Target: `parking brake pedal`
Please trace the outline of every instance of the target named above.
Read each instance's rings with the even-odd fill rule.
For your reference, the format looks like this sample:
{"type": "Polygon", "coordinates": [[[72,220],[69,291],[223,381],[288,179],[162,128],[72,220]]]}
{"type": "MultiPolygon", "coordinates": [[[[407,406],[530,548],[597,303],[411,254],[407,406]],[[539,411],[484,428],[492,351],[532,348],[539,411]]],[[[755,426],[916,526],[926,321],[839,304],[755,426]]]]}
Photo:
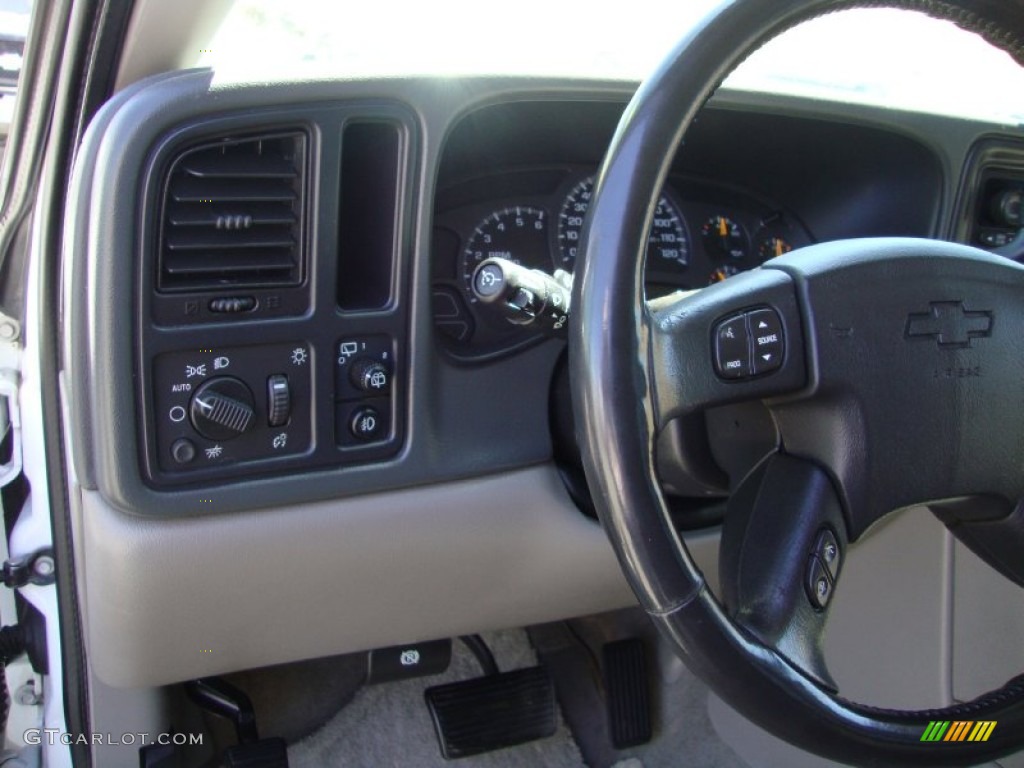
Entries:
{"type": "Polygon", "coordinates": [[[252,705],[247,695],[241,690],[217,677],[208,677],[185,683],[186,692],[195,704],[214,714],[229,719],[234,723],[239,744],[224,750],[223,763],[225,768],[289,768],[285,741],[280,738],[259,738],[252,705]]]}
{"type": "Polygon", "coordinates": [[[433,687],[426,690],[425,696],[432,718],[442,754],[445,759],[456,759],[524,743],[553,735],[557,726],[555,691],[551,679],[543,667],[537,666],[433,687]]]}

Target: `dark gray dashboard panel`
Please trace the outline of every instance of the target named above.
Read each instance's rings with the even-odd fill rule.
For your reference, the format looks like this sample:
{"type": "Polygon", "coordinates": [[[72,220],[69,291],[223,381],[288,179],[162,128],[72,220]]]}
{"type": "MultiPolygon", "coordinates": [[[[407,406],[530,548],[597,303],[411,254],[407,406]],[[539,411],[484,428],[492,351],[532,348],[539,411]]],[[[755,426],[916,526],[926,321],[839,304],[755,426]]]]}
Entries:
{"type": "MultiPolygon", "coordinates": [[[[345,103],[337,103],[339,85],[329,83],[213,90],[207,71],[157,78],[104,108],[81,156],[93,164],[76,196],[89,201],[87,220],[74,245],[73,272],[85,270],[87,291],[69,291],[68,308],[79,338],[70,347],[75,359],[68,382],[73,420],[88,426],[92,444],[75,443],[76,467],[85,486],[96,486],[120,508],[141,514],[182,515],[283,504],[433,482],[541,462],[550,455],[546,410],[533,404],[546,402],[548,379],[558,351],[557,344],[539,348],[521,362],[530,373],[518,388],[523,398],[504,401],[501,408],[474,393],[497,392],[514,372],[497,368],[465,372],[434,364],[429,311],[416,288],[426,256],[416,239],[423,205],[429,209],[431,198],[419,185],[420,174],[431,175],[430,165],[423,162],[423,124],[442,125],[457,104],[450,96],[446,105],[426,97],[427,85],[345,84],[345,103]],[[321,115],[333,112],[372,118],[401,116],[410,138],[409,162],[403,169],[402,214],[406,236],[401,248],[393,303],[381,312],[334,312],[334,275],[314,274],[313,320],[321,312],[326,324],[303,317],[178,329],[172,347],[204,349],[244,345],[263,335],[280,340],[317,336],[326,350],[334,340],[377,330],[381,315],[401,316],[406,326],[403,390],[409,393],[407,438],[399,455],[373,463],[338,468],[300,456],[289,467],[244,478],[246,482],[210,482],[175,491],[150,488],[141,479],[140,456],[146,456],[146,434],[134,431],[141,405],[136,383],[155,348],[165,348],[171,331],[146,325],[145,302],[138,299],[148,267],[139,263],[139,177],[156,145],[171,132],[225,120],[236,126],[257,129],[302,115],[321,115]],[[430,103],[439,114],[429,118],[409,105],[409,100],[430,103]],[[144,332],[136,336],[128,319],[134,315],[144,332]]],[[[330,353],[315,375],[313,395],[319,403],[335,373],[330,353]]],[[[322,417],[313,424],[314,439],[330,441],[331,418],[322,417]]],[[[322,229],[332,225],[329,203],[316,222],[322,229]]]]}
{"type": "MultiPolygon", "coordinates": [[[[695,180],[772,201],[798,213],[818,241],[866,235],[928,237],[935,227],[942,184],[946,175],[937,153],[910,132],[856,120],[840,121],[828,114],[803,115],[719,107],[713,100],[695,123],[673,163],[667,188],[695,180]]],[[[597,167],[617,125],[624,104],[537,101],[498,104],[479,109],[456,124],[443,158],[438,181],[439,202],[446,189],[475,180],[484,191],[487,178],[512,169],[526,169],[556,165],[597,167]]],[[[449,205],[471,201],[455,199],[449,205]]]]}
{"type": "MultiPolygon", "coordinates": [[[[299,83],[265,86],[215,87],[209,72],[197,71],[157,77],[117,96],[100,112],[80,151],[70,206],[77,228],[68,236],[66,252],[72,266],[65,304],[71,330],[65,381],[76,437],[72,445],[77,477],[121,509],[142,515],[181,516],[284,505],[451,480],[543,462],[551,458],[547,403],[552,371],[562,346],[543,342],[504,361],[468,366],[442,358],[431,323],[429,245],[436,182],[445,145],[460,119],[490,105],[520,103],[607,104],[610,111],[621,109],[633,91],[630,84],[495,78],[463,81],[454,89],[448,81],[405,80],[299,83]],[[266,116],[287,116],[290,110],[334,110],[364,115],[403,113],[409,133],[410,163],[404,172],[407,239],[402,251],[395,299],[406,311],[407,433],[400,453],[379,463],[340,467],[293,467],[236,482],[216,482],[174,490],[156,490],[143,483],[139,459],[144,450],[137,428],[137,339],[127,318],[138,310],[139,175],[160,138],[187,124],[229,117],[258,129],[266,116]]],[[[916,205],[916,227],[945,235],[944,216],[951,197],[946,181],[956,173],[971,141],[987,127],[935,117],[766,96],[725,93],[715,98],[714,107],[737,124],[761,118],[868,127],[933,159],[927,176],[938,188],[916,205]]],[[[240,343],[253,337],[253,327],[224,329],[221,343],[240,343]]],[[[286,338],[288,320],[274,320],[266,325],[278,338],[286,338]]],[[[843,211],[833,210],[831,222],[844,222],[843,211]]],[[[329,300],[318,290],[315,307],[329,300]]],[[[841,209],[841,193],[832,196],[841,209]]]]}

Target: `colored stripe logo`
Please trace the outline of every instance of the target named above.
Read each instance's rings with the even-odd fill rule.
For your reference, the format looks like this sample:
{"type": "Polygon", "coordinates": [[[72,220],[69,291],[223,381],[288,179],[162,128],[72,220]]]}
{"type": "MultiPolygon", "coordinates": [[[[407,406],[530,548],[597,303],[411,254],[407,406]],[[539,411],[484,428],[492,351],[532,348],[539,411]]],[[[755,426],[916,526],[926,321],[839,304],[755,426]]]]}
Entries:
{"type": "Polygon", "coordinates": [[[988,740],[996,727],[998,721],[932,721],[928,725],[921,737],[920,742],[962,742],[966,741],[975,742],[983,742],[988,740]]]}

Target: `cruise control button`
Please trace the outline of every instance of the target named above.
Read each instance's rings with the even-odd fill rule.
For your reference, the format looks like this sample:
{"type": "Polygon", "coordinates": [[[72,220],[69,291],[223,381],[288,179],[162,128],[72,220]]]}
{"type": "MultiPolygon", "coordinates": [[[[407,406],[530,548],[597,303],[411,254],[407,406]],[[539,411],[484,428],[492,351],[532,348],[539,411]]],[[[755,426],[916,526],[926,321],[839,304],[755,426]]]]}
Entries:
{"type": "Polygon", "coordinates": [[[825,566],[829,574],[835,582],[840,568],[841,556],[838,543],[832,531],[826,528],[819,533],[815,545],[815,553],[825,566]]]}
{"type": "Polygon", "coordinates": [[[752,363],[752,373],[756,375],[773,371],[781,367],[785,348],[784,331],[778,315],[773,309],[760,309],[748,313],[748,319],[753,348],[752,363]]]}
{"type": "Polygon", "coordinates": [[[825,568],[819,559],[812,555],[808,561],[807,571],[805,579],[805,587],[811,603],[817,609],[825,609],[830,601],[833,590],[833,583],[825,568]]]}
{"type": "Polygon", "coordinates": [[[714,356],[716,370],[719,376],[729,379],[736,379],[749,376],[751,372],[749,336],[747,331],[746,318],[742,315],[738,315],[720,322],[716,327],[714,333],[715,343],[714,356]]]}

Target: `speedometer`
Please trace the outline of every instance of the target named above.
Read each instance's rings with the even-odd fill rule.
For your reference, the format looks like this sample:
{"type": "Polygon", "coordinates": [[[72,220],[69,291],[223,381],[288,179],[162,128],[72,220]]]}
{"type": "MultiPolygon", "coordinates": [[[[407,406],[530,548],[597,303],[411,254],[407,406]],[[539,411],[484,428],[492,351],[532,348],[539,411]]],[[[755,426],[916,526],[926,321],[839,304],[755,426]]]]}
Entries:
{"type": "MultiPolygon", "coordinates": [[[[686,267],[689,259],[689,239],[684,220],[677,206],[663,194],[658,201],[648,238],[647,253],[647,269],[655,271],[675,271],[686,267]]],[[[559,255],[562,268],[571,271],[575,264],[584,220],[593,192],[595,178],[591,176],[578,183],[569,193],[564,201],[559,215],[558,226],[559,255]]]]}

